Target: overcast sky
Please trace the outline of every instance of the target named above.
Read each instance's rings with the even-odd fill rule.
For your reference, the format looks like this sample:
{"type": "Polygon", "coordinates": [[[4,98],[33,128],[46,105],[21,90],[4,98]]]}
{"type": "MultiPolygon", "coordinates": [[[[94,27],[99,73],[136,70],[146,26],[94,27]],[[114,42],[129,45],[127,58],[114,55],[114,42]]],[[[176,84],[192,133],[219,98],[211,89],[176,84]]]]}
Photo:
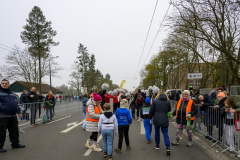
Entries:
{"type": "MultiPolygon", "coordinates": [[[[52,22],[52,28],[58,32],[54,39],[56,42],[60,42],[59,46],[53,47],[51,50],[52,56],[60,56],[56,61],[65,69],[59,72],[60,78],[53,78],[52,82],[53,86],[58,86],[68,83],[72,63],[76,59],[78,46],[80,42],[87,47],[90,54],[95,54],[96,58],[96,69],[99,69],[104,75],[109,73],[113,82],[119,85],[124,78],[126,81],[125,88],[131,91],[140,83],[139,70],[137,74],[137,82],[134,78],[142,51],[147,32],[155,6],[157,0],[70,0],[37,0],[0,0],[0,17],[1,21],[0,34],[0,43],[11,47],[17,45],[23,48],[25,47],[20,38],[20,32],[23,31],[23,27],[26,23],[26,19],[34,6],[40,7],[47,20],[52,22]]],[[[139,68],[141,68],[162,20],[169,5],[169,0],[159,0],[146,46],[139,68]]],[[[166,38],[166,32],[161,31],[147,59],[147,63],[151,57],[159,52],[163,39],[166,38]]],[[[4,58],[9,52],[0,48],[0,65],[6,64],[4,58]]],[[[44,82],[49,83],[49,77],[45,77],[44,82]]]]}

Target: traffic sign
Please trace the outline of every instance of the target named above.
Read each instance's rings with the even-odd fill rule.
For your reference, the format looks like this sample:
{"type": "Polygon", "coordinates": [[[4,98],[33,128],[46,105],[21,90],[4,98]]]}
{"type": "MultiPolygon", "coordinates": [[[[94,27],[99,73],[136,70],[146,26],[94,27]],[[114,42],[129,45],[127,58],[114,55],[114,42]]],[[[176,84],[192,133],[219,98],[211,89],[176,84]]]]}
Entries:
{"type": "Polygon", "coordinates": [[[188,79],[202,79],[202,73],[188,73],[188,79]]]}

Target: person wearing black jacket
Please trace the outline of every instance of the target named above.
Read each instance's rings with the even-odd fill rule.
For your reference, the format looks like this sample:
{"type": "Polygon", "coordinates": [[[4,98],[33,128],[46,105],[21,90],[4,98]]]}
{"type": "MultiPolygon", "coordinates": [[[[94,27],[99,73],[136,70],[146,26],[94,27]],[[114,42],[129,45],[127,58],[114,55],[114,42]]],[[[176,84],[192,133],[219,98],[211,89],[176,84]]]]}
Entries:
{"type": "MultiPolygon", "coordinates": [[[[225,105],[225,103],[224,102],[228,99],[224,96],[226,95],[222,92],[218,94],[217,97],[217,98],[219,102],[219,104],[215,106],[215,112],[216,118],[215,116],[216,123],[217,129],[218,127],[218,141],[221,141],[223,133],[223,117],[220,115],[221,111],[225,105]]],[[[214,144],[215,142],[216,144],[217,140],[213,140],[214,144]]]]}
{"type": "Polygon", "coordinates": [[[36,115],[38,105],[37,101],[38,103],[39,98],[45,98],[45,96],[39,96],[36,92],[35,86],[34,88],[33,86],[30,90],[30,94],[29,92],[26,96],[28,99],[29,103],[32,103],[30,107],[31,107],[31,127],[36,127],[35,121],[36,115]]]}
{"type": "Polygon", "coordinates": [[[6,151],[3,147],[5,142],[6,136],[6,131],[8,128],[9,136],[10,140],[12,144],[12,148],[23,148],[26,146],[19,144],[19,137],[18,120],[16,115],[17,113],[20,119],[22,116],[21,111],[18,105],[17,99],[14,92],[9,89],[10,85],[8,80],[4,79],[1,81],[0,92],[0,152],[6,152],[6,151]]]}
{"type": "Polygon", "coordinates": [[[212,140],[212,134],[214,122],[214,115],[213,108],[214,110],[213,106],[214,104],[211,98],[208,94],[202,95],[200,94],[198,97],[198,103],[200,106],[202,111],[204,111],[204,122],[205,126],[207,126],[208,135],[204,137],[207,139],[212,140]]]}
{"type": "Polygon", "coordinates": [[[172,119],[175,115],[176,116],[177,124],[177,131],[175,140],[171,143],[174,145],[179,145],[179,140],[182,133],[183,129],[186,129],[188,134],[188,141],[187,146],[190,147],[191,147],[193,143],[192,142],[192,132],[193,122],[196,112],[196,107],[193,101],[194,100],[188,99],[190,92],[189,90],[184,90],[183,93],[183,98],[179,100],[175,110],[172,114],[172,119]],[[189,115],[190,113],[191,117],[191,123],[189,128],[187,128],[187,123],[189,115]]]}
{"type": "Polygon", "coordinates": [[[142,120],[139,118],[139,114],[140,110],[143,105],[143,103],[145,99],[146,98],[144,93],[142,91],[141,93],[141,88],[138,88],[138,92],[136,93],[134,97],[134,101],[136,102],[137,116],[138,121],[142,120]]]}
{"type": "Polygon", "coordinates": [[[161,94],[158,99],[153,100],[152,104],[150,108],[150,112],[149,115],[150,119],[153,119],[153,123],[155,127],[155,135],[156,149],[159,149],[160,139],[160,127],[162,132],[163,135],[166,148],[167,152],[166,151],[167,155],[170,155],[170,142],[168,134],[168,128],[169,124],[168,113],[169,112],[171,111],[171,107],[170,103],[167,99],[167,97],[165,94],[161,94]]]}
{"type": "Polygon", "coordinates": [[[181,92],[177,90],[173,91],[175,90],[172,90],[170,96],[169,94],[169,99],[172,100],[179,101],[181,92]]]}
{"type": "Polygon", "coordinates": [[[22,104],[22,109],[23,107],[22,112],[22,116],[21,120],[27,120],[27,114],[26,113],[27,107],[28,99],[26,96],[27,94],[27,90],[24,90],[20,97],[20,104],[22,104]],[[23,105],[25,104],[26,104],[27,105],[23,105]]]}
{"type": "Polygon", "coordinates": [[[100,95],[102,99],[101,106],[102,110],[104,110],[103,106],[105,103],[105,96],[104,95],[106,94],[106,90],[103,90],[100,94],[100,95]]]}

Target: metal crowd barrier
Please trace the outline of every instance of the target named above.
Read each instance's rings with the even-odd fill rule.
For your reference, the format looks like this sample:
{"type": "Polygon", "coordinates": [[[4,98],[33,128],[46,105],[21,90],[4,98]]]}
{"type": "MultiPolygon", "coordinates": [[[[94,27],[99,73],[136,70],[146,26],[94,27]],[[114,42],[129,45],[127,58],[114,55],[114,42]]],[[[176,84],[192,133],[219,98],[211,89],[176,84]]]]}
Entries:
{"type": "Polygon", "coordinates": [[[178,101],[173,100],[169,100],[171,107],[171,113],[175,110],[177,105],[178,101]]]}
{"type": "Polygon", "coordinates": [[[239,121],[240,117],[238,113],[228,114],[225,112],[220,110],[219,108],[215,108],[215,106],[212,106],[206,107],[203,112],[198,104],[197,106],[197,112],[195,116],[194,122],[195,130],[196,130],[201,134],[205,135],[210,141],[211,139],[212,146],[219,144],[222,146],[222,153],[228,150],[237,154],[240,154],[239,147],[240,149],[240,125],[239,121]]]}
{"type": "MultiPolygon", "coordinates": [[[[38,125],[43,123],[43,116],[46,115],[47,115],[46,112],[47,110],[44,105],[44,102],[38,102],[34,103],[31,103],[19,104],[20,110],[21,108],[22,118],[19,118],[18,116],[19,126],[19,130],[24,133],[26,132],[22,131],[26,128],[30,127],[33,123],[34,124],[38,125]]],[[[78,102],[72,99],[66,100],[62,99],[61,102],[63,103],[56,103],[54,107],[53,108],[52,118],[53,120],[59,117],[68,116],[72,116],[70,115],[81,111],[82,103],[83,102],[79,101],[78,102]]],[[[50,118],[50,113],[47,114],[49,115],[48,117],[50,118]]]]}

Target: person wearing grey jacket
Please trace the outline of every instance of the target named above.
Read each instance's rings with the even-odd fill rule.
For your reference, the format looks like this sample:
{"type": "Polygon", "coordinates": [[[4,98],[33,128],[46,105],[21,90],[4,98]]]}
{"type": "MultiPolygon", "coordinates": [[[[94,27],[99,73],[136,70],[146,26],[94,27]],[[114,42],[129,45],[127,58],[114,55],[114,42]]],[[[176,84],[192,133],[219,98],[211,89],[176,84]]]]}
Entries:
{"type": "Polygon", "coordinates": [[[101,115],[99,120],[98,127],[98,131],[101,135],[102,132],[103,142],[104,157],[109,157],[109,159],[112,159],[113,146],[114,132],[115,129],[115,135],[117,135],[118,131],[118,125],[116,117],[110,110],[110,103],[105,103],[103,107],[105,111],[103,115],[101,115]]]}

